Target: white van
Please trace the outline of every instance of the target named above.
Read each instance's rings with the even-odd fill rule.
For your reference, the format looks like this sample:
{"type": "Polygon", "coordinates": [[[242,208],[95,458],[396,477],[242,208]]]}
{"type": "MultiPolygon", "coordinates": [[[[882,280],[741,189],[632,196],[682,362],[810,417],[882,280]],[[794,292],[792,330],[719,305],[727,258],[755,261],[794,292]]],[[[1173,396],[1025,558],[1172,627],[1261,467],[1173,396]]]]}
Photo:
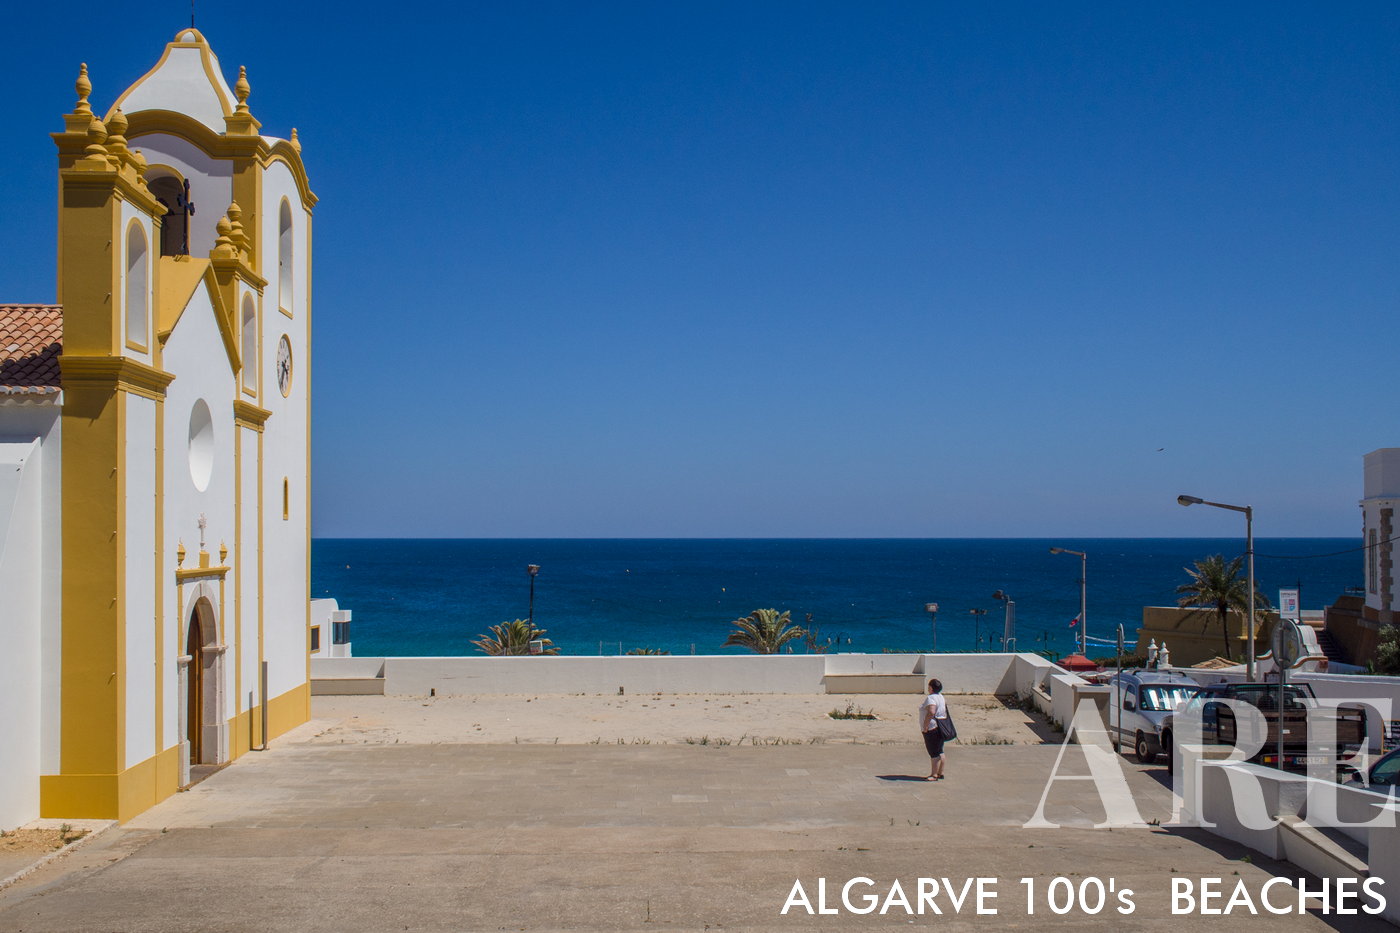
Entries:
{"type": "Polygon", "coordinates": [[[1183,674],[1146,669],[1136,669],[1114,674],[1108,681],[1110,688],[1108,727],[1110,736],[1117,736],[1119,749],[1125,744],[1132,746],[1138,760],[1145,764],[1153,763],[1161,753],[1160,731],[1162,720],[1199,689],[1197,682],[1183,674]]]}

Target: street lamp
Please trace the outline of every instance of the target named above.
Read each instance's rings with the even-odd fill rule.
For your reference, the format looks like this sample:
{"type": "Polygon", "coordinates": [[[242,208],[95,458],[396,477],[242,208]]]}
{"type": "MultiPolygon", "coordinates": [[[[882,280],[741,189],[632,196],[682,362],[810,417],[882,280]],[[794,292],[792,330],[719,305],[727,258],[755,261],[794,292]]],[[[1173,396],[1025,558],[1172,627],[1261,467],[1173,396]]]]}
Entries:
{"type": "Polygon", "coordinates": [[[1003,651],[1014,652],[1016,640],[1015,633],[1015,603],[1003,590],[997,590],[991,598],[1005,602],[1005,618],[1003,640],[1003,651]]]}
{"type": "Polygon", "coordinates": [[[1244,513],[1246,520],[1246,530],[1247,534],[1246,547],[1247,558],[1248,616],[1246,623],[1247,644],[1246,651],[1246,674],[1248,681],[1255,681],[1255,584],[1254,551],[1252,531],[1253,506],[1240,506],[1208,501],[1195,496],[1179,495],[1177,499],[1178,504],[1184,507],[1199,504],[1244,513]]]}
{"type": "Polygon", "coordinates": [[[1086,583],[1087,577],[1087,556],[1084,552],[1058,547],[1050,547],[1050,554],[1069,554],[1081,557],[1081,577],[1079,581],[1081,592],[1081,600],[1079,620],[1080,648],[1080,653],[1087,657],[1086,583]]]}
{"type": "Polygon", "coordinates": [[[534,597],[535,579],[538,574],[540,569],[539,565],[531,564],[527,566],[527,572],[530,582],[530,590],[528,620],[529,626],[533,631],[533,611],[534,597]]]}
{"type": "Polygon", "coordinates": [[[926,604],[925,611],[931,615],[932,637],[933,653],[937,653],[937,639],[936,616],[939,606],[937,602],[931,602],[926,604]]]}
{"type": "Polygon", "coordinates": [[[981,641],[980,636],[980,621],[981,617],[987,614],[988,610],[977,608],[969,610],[974,617],[975,631],[975,638],[976,650],[980,652],[981,641]]]}

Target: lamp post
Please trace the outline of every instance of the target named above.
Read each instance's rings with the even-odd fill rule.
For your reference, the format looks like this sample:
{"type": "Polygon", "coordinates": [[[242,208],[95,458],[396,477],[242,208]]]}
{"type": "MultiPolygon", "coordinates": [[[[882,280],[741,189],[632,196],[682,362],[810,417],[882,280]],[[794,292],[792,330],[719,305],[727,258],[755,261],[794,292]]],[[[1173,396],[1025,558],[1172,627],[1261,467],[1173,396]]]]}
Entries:
{"type": "Polygon", "coordinates": [[[933,653],[937,653],[937,640],[936,617],[939,606],[937,602],[931,602],[926,604],[925,611],[929,613],[931,617],[932,639],[933,653]]]}
{"type": "Polygon", "coordinates": [[[1003,651],[1014,652],[1016,643],[1015,630],[1015,603],[1003,590],[998,590],[992,595],[993,599],[1000,600],[1005,603],[1005,617],[1003,641],[1003,651]]]}
{"type": "Polygon", "coordinates": [[[1178,504],[1184,507],[1200,504],[1243,513],[1246,518],[1246,549],[1247,559],[1248,617],[1246,621],[1246,630],[1247,640],[1246,655],[1247,679],[1251,682],[1255,680],[1255,599],[1254,551],[1252,531],[1252,521],[1253,511],[1251,506],[1240,506],[1208,501],[1195,496],[1179,495],[1177,499],[1178,504]]]}
{"type": "Polygon", "coordinates": [[[975,632],[975,640],[976,650],[980,652],[981,643],[980,634],[980,618],[988,613],[987,609],[974,608],[968,611],[974,616],[975,632]]]}
{"type": "Polygon", "coordinates": [[[1069,554],[1081,557],[1081,576],[1079,581],[1081,593],[1080,616],[1079,614],[1080,653],[1087,657],[1086,583],[1087,577],[1087,557],[1085,552],[1058,547],[1050,547],[1050,554],[1069,554]]]}
{"type": "Polygon", "coordinates": [[[527,622],[533,632],[533,611],[534,597],[535,579],[538,574],[540,569],[539,565],[530,564],[526,566],[530,582],[529,609],[527,622]]]}

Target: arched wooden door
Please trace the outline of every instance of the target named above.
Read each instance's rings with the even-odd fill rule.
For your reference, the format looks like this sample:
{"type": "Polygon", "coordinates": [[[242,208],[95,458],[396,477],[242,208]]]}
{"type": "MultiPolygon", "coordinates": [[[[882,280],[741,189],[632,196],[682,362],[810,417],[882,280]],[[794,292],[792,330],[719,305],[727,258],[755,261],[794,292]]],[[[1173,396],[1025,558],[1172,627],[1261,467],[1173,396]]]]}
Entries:
{"type": "Polygon", "coordinates": [[[186,652],[190,659],[187,669],[188,677],[186,729],[190,753],[190,764],[195,765],[201,763],[201,739],[203,719],[204,665],[203,649],[204,641],[199,610],[192,611],[189,622],[186,652]]]}

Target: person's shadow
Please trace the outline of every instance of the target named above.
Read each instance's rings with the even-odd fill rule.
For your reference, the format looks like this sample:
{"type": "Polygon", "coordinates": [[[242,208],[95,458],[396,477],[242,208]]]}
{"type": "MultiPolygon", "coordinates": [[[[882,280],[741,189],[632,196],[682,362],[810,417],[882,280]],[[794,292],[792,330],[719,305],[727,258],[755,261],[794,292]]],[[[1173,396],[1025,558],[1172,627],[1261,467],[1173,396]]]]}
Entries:
{"type": "Polygon", "coordinates": [[[920,775],[888,774],[890,775],[876,775],[877,779],[888,781],[909,781],[926,782],[926,776],[920,775]]]}

